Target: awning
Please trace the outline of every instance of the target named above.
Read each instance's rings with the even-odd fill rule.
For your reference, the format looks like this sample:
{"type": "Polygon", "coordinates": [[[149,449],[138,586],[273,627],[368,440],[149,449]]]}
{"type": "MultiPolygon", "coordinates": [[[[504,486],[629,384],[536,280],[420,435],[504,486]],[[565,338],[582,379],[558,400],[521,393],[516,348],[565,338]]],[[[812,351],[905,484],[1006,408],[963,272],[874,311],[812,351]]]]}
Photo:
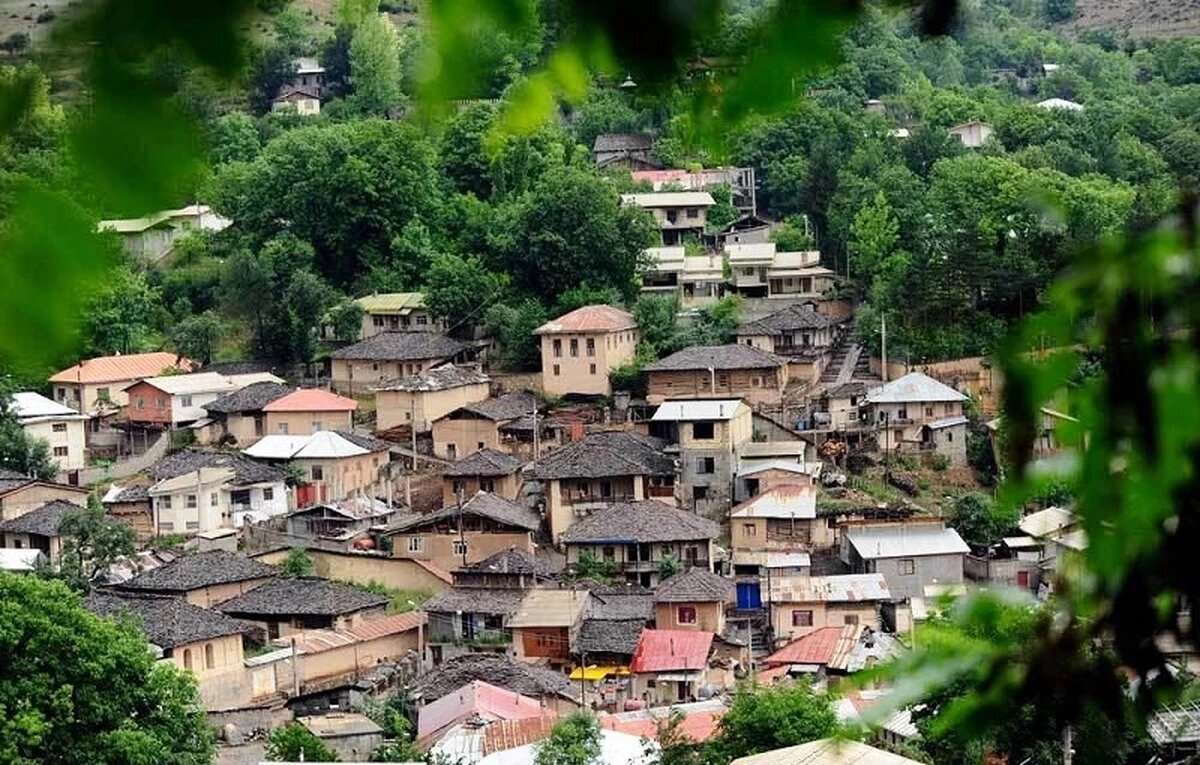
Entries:
{"type": "Polygon", "coordinates": [[[701,679],[701,674],[698,670],[694,672],[664,673],[660,673],[656,675],[656,680],[660,681],[675,682],[689,682],[701,679]]]}
{"type": "Polygon", "coordinates": [[[628,667],[622,666],[606,665],[602,666],[596,665],[592,665],[585,667],[578,667],[571,672],[568,679],[577,681],[581,680],[595,681],[602,680],[610,675],[627,676],[630,674],[628,667]]]}

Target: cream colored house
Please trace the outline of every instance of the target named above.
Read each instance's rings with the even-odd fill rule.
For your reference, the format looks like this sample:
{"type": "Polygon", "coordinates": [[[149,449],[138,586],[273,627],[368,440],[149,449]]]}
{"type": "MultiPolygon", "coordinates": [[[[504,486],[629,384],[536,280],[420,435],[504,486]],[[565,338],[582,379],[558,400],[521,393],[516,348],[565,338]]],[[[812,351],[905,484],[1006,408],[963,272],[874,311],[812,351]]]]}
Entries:
{"type": "Polygon", "coordinates": [[[257,462],[235,453],[189,449],[172,453],[150,467],[150,472],[156,481],[147,490],[152,527],[157,535],[172,534],[194,535],[201,532],[240,527],[248,520],[259,521],[285,514],[290,508],[287,473],[279,468],[257,462]]]}
{"type": "Polygon", "coordinates": [[[297,507],[303,507],[326,502],[333,502],[354,496],[387,497],[390,491],[390,478],[388,471],[390,443],[349,432],[319,431],[308,435],[287,435],[275,434],[264,437],[242,453],[249,457],[271,463],[294,465],[305,478],[295,489],[297,507]]]}
{"type": "Polygon", "coordinates": [[[975,120],[948,128],[949,135],[959,140],[964,147],[971,149],[981,148],[994,133],[994,128],[989,124],[975,120]]]}
{"type": "Polygon", "coordinates": [[[272,112],[292,112],[302,116],[311,116],[320,114],[321,106],[321,100],[319,95],[314,89],[299,87],[285,86],[273,100],[271,106],[272,112]]]}
{"type": "Polygon", "coordinates": [[[450,362],[464,359],[471,352],[467,346],[446,336],[426,331],[387,331],[373,335],[355,344],[334,350],[330,355],[330,375],[333,388],[350,396],[374,389],[389,380],[417,375],[450,362]]]}
{"type": "Polygon", "coordinates": [[[610,395],[609,372],[633,360],[640,337],[635,320],[631,314],[608,305],[590,305],[574,310],[539,327],[534,334],[540,336],[542,363],[542,388],[547,395],[562,396],[570,394],[593,395],[610,395]]]}
{"type": "Polygon", "coordinates": [[[377,431],[385,431],[400,427],[408,428],[414,423],[418,432],[429,432],[434,422],[460,407],[480,402],[489,397],[489,376],[473,368],[446,364],[415,375],[385,382],[374,388],[377,431]]]}
{"type": "Polygon", "coordinates": [[[11,549],[36,549],[41,551],[50,565],[58,565],[61,553],[61,545],[60,526],[65,518],[82,511],[79,505],[63,500],[54,500],[16,518],[0,522],[0,547],[11,549]]]}
{"type": "Polygon", "coordinates": [[[358,406],[357,401],[322,389],[300,389],[291,392],[265,405],[262,410],[265,416],[265,428],[268,433],[290,435],[309,435],[323,430],[348,431],[353,428],[353,414],[358,406]]]}
{"type": "Polygon", "coordinates": [[[668,453],[678,456],[680,497],[684,505],[712,517],[717,512],[722,518],[730,505],[733,480],[743,447],[752,440],[753,430],[751,409],[739,399],[714,399],[698,400],[666,400],[650,419],[651,434],[669,442],[668,453]]]}
{"type": "Polygon", "coordinates": [[[662,192],[625,194],[621,196],[621,204],[640,207],[650,213],[661,233],[662,244],[668,246],[679,245],[689,238],[699,239],[704,233],[708,210],[715,205],[715,201],[709,192],[699,191],[673,192],[664,191],[662,192]]]}
{"type": "Polygon", "coordinates": [[[194,204],[182,208],[162,211],[140,218],[99,221],[99,231],[114,231],[120,238],[125,251],[138,260],[149,263],[157,263],[172,253],[174,244],[180,237],[194,231],[220,232],[232,225],[232,221],[217,214],[208,205],[194,204]]]}
{"type": "Polygon", "coordinates": [[[157,567],[148,569],[128,580],[115,585],[114,589],[131,594],[152,595],[181,598],[203,608],[210,608],[228,599],[242,595],[278,575],[276,568],[240,554],[221,549],[183,554],[157,567]]]}
{"type": "Polygon", "coordinates": [[[434,454],[445,459],[456,460],[483,449],[491,449],[510,453],[523,451],[523,444],[516,440],[516,435],[506,431],[506,426],[519,421],[535,412],[538,406],[537,398],[531,393],[513,392],[460,407],[435,421],[432,430],[434,454]]]}
{"type": "Polygon", "coordinates": [[[509,500],[517,500],[522,484],[520,473],[525,463],[521,459],[512,455],[488,448],[477,451],[447,467],[443,472],[443,503],[448,506],[457,502],[460,497],[465,498],[473,497],[477,492],[491,492],[509,500]]]}
{"type": "Polygon", "coordinates": [[[87,503],[88,490],[80,487],[40,481],[4,468],[0,468],[0,521],[16,518],[55,500],[62,500],[82,506],[87,503]]]}
{"type": "Polygon", "coordinates": [[[384,332],[407,331],[439,332],[444,330],[444,322],[435,318],[425,305],[424,294],[414,293],[388,293],[367,295],[354,301],[363,309],[363,321],[360,339],[365,339],[384,332]]]}
{"type": "Polygon", "coordinates": [[[857,624],[881,628],[879,604],[891,600],[892,596],[883,573],[827,576],[789,576],[772,578],[769,588],[764,588],[763,599],[770,610],[776,644],[780,645],[824,627],[857,624]]]}
{"type": "Polygon", "coordinates": [[[725,634],[726,620],[726,609],[734,605],[735,586],[733,581],[702,568],[692,568],[676,574],[663,581],[654,592],[655,616],[655,626],[659,629],[666,629],[710,632],[719,635],[725,634]]]}
{"type": "Polygon", "coordinates": [[[155,352],[151,353],[119,355],[86,359],[73,366],[58,372],[49,378],[54,400],[82,413],[110,410],[127,405],[129,400],[124,388],[135,382],[171,371],[190,372],[195,365],[188,359],[171,352],[155,352]]]}
{"type": "Polygon", "coordinates": [[[33,392],[19,392],[13,394],[12,403],[18,422],[24,431],[31,436],[43,441],[49,446],[52,458],[60,472],[79,470],[86,466],[85,442],[85,428],[89,418],[64,405],[33,392]]]}

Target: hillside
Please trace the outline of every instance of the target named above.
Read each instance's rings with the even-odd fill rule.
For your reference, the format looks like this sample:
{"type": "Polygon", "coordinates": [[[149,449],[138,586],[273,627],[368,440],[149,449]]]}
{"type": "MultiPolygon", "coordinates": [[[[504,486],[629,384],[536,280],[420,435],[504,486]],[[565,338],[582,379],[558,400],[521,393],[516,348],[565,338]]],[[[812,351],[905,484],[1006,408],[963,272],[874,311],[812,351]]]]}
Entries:
{"type": "Polygon", "coordinates": [[[1135,39],[1188,36],[1200,34],[1200,0],[1079,0],[1077,17],[1065,27],[1079,32],[1094,29],[1109,29],[1119,33],[1126,32],[1135,39]]]}

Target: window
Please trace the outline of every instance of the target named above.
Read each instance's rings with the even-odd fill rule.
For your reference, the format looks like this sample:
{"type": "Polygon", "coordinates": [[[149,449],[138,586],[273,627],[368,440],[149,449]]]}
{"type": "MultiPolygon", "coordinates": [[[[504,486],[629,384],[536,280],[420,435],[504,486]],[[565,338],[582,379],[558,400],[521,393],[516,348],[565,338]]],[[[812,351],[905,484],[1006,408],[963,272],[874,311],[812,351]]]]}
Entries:
{"type": "MultiPolygon", "coordinates": [[[[763,381],[761,376],[751,376],[751,387],[757,388],[763,386],[763,381]]],[[[749,344],[749,341],[746,343],[749,344]]]]}
{"type": "Polygon", "coordinates": [[[315,432],[323,430],[323,423],[320,421],[312,421],[312,430],[315,432]]]}
{"type": "Polygon", "coordinates": [[[859,625],[859,616],[856,614],[846,614],[843,618],[843,623],[846,625],[859,625]]]}
{"type": "Polygon", "coordinates": [[[934,408],[931,406],[927,406],[925,409],[925,417],[932,417],[934,414],[934,408]]]}
{"type": "Polygon", "coordinates": [[[491,479],[480,479],[480,490],[486,492],[494,492],[494,481],[491,479]]]}
{"type": "Polygon", "coordinates": [[[793,610],[791,614],[793,627],[811,627],[813,624],[813,610],[793,610]]]}
{"type": "Polygon", "coordinates": [[[615,548],[611,546],[606,546],[602,548],[602,557],[606,560],[610,561],[615,559],[615,548]]]}
{"type": "Polygon", "coordinates": [[[54,423],[52,426],[52,432],[57,433],[64,433],[67,431],[67,427],[66,423],[54,423]]]}
{"type": "Polygon", "coordinates": [[[161,533],[166,533],[168,534],[173,532],[174,526],[173,522],[160,522],[158,525],[158,531],[161,533]]]}
{"type": "Polygon", "coordinates": [[[279,423],[277,427],[279,434],[287,435],[289,432],[289,427],[288,423],[279,423]]]}
{"type": "Polygon", "coordinates": [[[954,414],[954,404],[948,402],[944,404],[943,410],[944,414],[949,415],[954,414]]]}
{"type": "Polygon", "coordinates": [[[454,460],[457,459],[457,445],[454,443],[448,443],[447,446],[447,455],[450,460],[454,460]]]}
{"type": "Polygon", "coordinates": [[[704,486],[695,486],[693,489],[693,500],[696,501],[703,500],[707,498],[708,487],[704,486]]]}
{"type": "Polygon", "coordinates": [[[594,376],[597,372],[597,366],[594,362],[589,365],[589,373],[594,376]]]}
{"type": "Polygon", "coordinates": [[[166,408],[168,405],[168,400],[166,396],[158,396],[156,399],[156,404],[158,408],[166,408]]]}
{"type": "Polygon", "coordinates": [[[602,481],[600,484],[600,493],[601,497],[606,498],[611,497],[613,493],[613,487],[611,481],[602,481]]]}
{"type": "Polygon", "coordinates": [[[198,504],[197,496],[193,494],[188,494],[190,495],[186,495],[185,502],[185,507],[189,509],[193,509],[197,508],[198,504]]]}
{"type": "Polygon", "coordinates": [[[160,509],[171,509],[172,505],[172,496],[161,496],[158,501],[160,509]]]}
{"type": "Polygon", "coordinates": [[[428,317],[422,314],[416,316],[416,324],[420,326],[424,326],[428,324],[428,317]]]}
{"type": "Polygon", "coordinates": [[[744,523],[743,526],[743,532],[745,536],[753,537],[757,535],[757,528],[756,524],[752,523],[744,523]]]}
{"type": "Polygon", "coordinates": [[[698,440],[713,440],[715,431],[713,422],[696,422],[692,424],[692,438],[698,440]]]}
{"type": "Polygon", "coordinates": [[[682,624],[695,624],[697,620],[696,608],[692,606],[679,606],[677,609],[677,623],[682,624]]]}
{"type": "Polygon", "coordinates": [[[64,446],[57,446],[53,448],[53,456],[58,457],[67,457],[69,452],[68,447],[64,446]]]}
{"type": "Polygon", "coordinates": [[[695,219],[699,217],[699,210],[696,208],[687,208],[686,212],[688,219],[695,219]]]}
{"type": "Polygon", "coordinates": [[[193,400],[191,395],[182,395],[180,398],[180,405],[183,407],[191,407],[193,404],[193,400]]]}
{"type": "Polygon", "coordinates": [[[219,506],[220,500],[219,493],[215,492],[210,494],[210,506],[215,507],[219,506]]]}
{"type": "Polygon", "coordinates": [[[900,559],[898,562],[898,573],[901,575],[911,575],[915,574],[915,561],[912,559],[900,559]]]}
{"type": "Polygon", "coordinates": [[[666,215],[667,221],[672,224],[677,223],[678,214],[678,210],[667,210],[666,215]]]}
{"type": "Polygon", "coordinates": [[[373,326],[380,328],[384,326],[384,320],[382,316],[373,316],[373,326]]]}
{"type": "Polygon", "coordinates": [[[586,353],[588,357],[595,356],[595,342],[594,338],[586,338],[586,353]]]}
{"type": "Polygon", "coordinates": [[[953,442],[953,432],[948,430],[946,434],[946,438],[947,442],[953,442]]]}
{"type": "Polygon", "coordinates": [[[579,344],[578,339],[573,338],[569,341],[570,345],[570,357],[578,357],[579,353],[579,344]]]}
{"type": "Polygon", "coordinates": [[[482,450],[486,447],[484,442],[477,442],[477,450],[482,450]]]}
{"type": "Polygon", "coordinates": [[[699,474],[713,474],[715,471],[715,459],[711,457],[702,457],[696,459],[696,472],[699,474]]]}
{"type": "Polygon", "coordinates": [[[456,556],[464,556],[467,554],[468,546],[467,541],[455,540],[453,542],[453,554],[456,556]]]}
{"type": "Polygon", "coordinates": [[[460,494],[465,492],[465,485],[464,481],[460,480],[452,480],[452,491],[456,496],[460,494]]]}
{"type": "Polygon", "coordinates": [[[262,493],[264,501],[272,501],[274,497],[273,487],[264,488],[262,493]]]}
{"type": "Polygon", "coordinates": [[[553,356],[559,359],[562,355],[562,343],[561,339],[554,339],[552,343],[553,349],[553,356]]]}
{"type": "Polygon", "coordinates": [[[552,370],[553,375],[555,376],[559,376],[560,374],[560,367],[558,364],[554,364],[552,370]]]}
{"type": "Polygon", "coordinates": [[[907,412],[906,408],[901,408],[897,411],[896,418],[899,420],[904,420],[908,418],[907,412]]]}
{"type": "Polygon", "coordinates": [[[140,411],[144,410],[145,406],[145,401],[144,397],[140,395],[136,397],[135,404],[136,409],[140,411]]]}
{"type": "Polygon", "coordinates": [[[186,529],[189,530],[194,531],[199,529],[199,521],[188,521],[186,524],[186,529]]]}
{"type": "Polygon", "coordinates": [[[183,661],[184,669],[190,671],[193,667],[192,654],[191,649],[185,648],[183,652],[183,661]]]}
{"type": "Polygon", "coordinates": [[[323,466],[319,465],[313,465],[310,472],[311,476],[311,480],[316,481],[324,481],[323,470],[323,466]]]}
{"type": "Polygon", "coordinates": [[[419,552],[423,551],[423,537],[410,537],[408,541],[408,552],[419,552]]]}

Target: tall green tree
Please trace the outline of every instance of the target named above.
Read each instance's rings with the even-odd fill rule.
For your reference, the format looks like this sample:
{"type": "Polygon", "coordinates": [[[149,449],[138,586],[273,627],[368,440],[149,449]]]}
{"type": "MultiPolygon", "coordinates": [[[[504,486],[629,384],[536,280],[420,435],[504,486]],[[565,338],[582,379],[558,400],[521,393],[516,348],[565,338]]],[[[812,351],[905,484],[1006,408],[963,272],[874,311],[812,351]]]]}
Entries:
{"type": "Polygon", "coordinates": [[[536,745],[534,760],[535,765],[598,765],[601,761],[601,740],[600,727],[594,716],[584,713],[577,713],[566,718],[555,724],[548,738],[536,745]]]}
{"type": "Polygon", "coordinates": [[[49,443],[31,436],[19,423],[10,391],[4,385],[0,390],[0,468],[45,481],[52,481],[58,473],[57,464],[52,460],[49,443]]]}
{"type": "Polygon", "coordinates": [[[473,257],[466,258],[448,254],[436,256],[427,273],[423,291],[427,307],[436,316],[444,320],[450,328],[479,324],[483,324],[487,310],[504,292],[507,286],[507,275],[493,273],[487,270],[480,259],[473,257]]]}
{"type": "Polygon", "coordinates": [[[710,755],[723,762],[765,751],[799,744],[827,737],[837,729],[837,719],[828,695],[815,693],[808,683],[799,683],[778,688],[752,688],[739,691],[726,715],[721,719],[717,736],[710,742],[710,755]]]}
{"type": "Polygon", "coordinates": [[[391,108],[399,103],[402,95],[400,88],[401,75],[397,33],[387,18],[379,13],[369,13],[362,19],[351,38],[349,49],[350,82],[352,89],[352,100],[357,109],[364,114],[386,116],[391,108]]]}
{"type": "Polygon", "coordinates": [[[182,355],[205,364],[212,362],[219,345],[227,330],[225,322],[213,310],[180,319],[169,328],[168,336],[175,350],[182,355]]]}
{"type": "Polygon", "coordinates": [[[301,723],[293,721],[282,727],[275,729],[268,738],[266,748],[267,759],[273,761],[296,762],[336,762],[340,759],[335,752],[324,744],[320,739],[301,723]]]}
{"type": "Polygon", "coordinates": [[[856,261],[858,276],[864,283],[868,283],[881,265],[894,250],[899,240],[899,227],[890,205],[882,192],[878,192],[870,204],[860,209],[853,222],[850,232],[851,237],[850,250],[856,261]]]}
{"type": "Polygon", "coordinates": [[[83,331],[86,354],[93,355],[129,354],[150,349],[154,335],[153,323],[162,307],[160,293],[148,284],[145,274],[130,267],[122,267],[113,272],[106,283],[88,304],[83,315],[83,331]]]}
{"type": "Polygon", "coordinates": [[[67,514],[62,518],[59,529],[62,545],[59,566],[59,575],[76,591],[87,592],[97,575],[103,572],[120,557],[132,555],[136,550],[134,533],[131,527],[107,517],[98,499],[94,495],[89,498],[88,506],[67,514]]]}

